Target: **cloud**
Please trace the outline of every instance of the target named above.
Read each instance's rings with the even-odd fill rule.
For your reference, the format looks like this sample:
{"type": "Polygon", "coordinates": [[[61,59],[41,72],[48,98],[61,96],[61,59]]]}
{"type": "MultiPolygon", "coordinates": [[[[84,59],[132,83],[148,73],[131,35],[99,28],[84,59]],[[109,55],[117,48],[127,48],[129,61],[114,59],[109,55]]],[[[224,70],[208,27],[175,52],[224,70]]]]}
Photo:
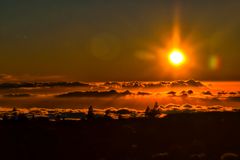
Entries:
{"type": "Polygon", "coordinates": [[[127,90],[123,92],[118,92],[115,90],[111,90],[109,91],[82,91],[70,92],[58,95],[56,97],[62,98],[73,97],[104,97],[119,96],[124,96],[133,94],[131,92],[127,90]]]}
{"type": "Polygon", "coordinates": [[[203,87],[204,86],[201,82],[193,80],[188,80],[186,81],[175,81],[171,82],[170,86],[173,87],[203,87]]]}
{"type": "Polygon", "coordinates": [[[167,104],[169,105],[162,106],[162,112],[169,114],[169,113],[176,112],[218,112],[229,111],[233,111],[235,110],[231,107],[227,107],[219,105],[206,106],[202,105],[182,104],[184,105],[172,104],[167,104]]]}
{"type": "Polygon", "coordinates": [[[236,92],[229,92],[229,94],[233,96],[239,94],[236,92]]]}
{"type": "Polygon", "coordinates": [[[87,83],[75,81],[76,82],[60,81],[50,81],[51,77],[46,77],[38,78],[34,79],[34,77],[27,77],[26,75],[25,80],[23,77],[19,78],[20,77],[14,77],[10,75],[1,75],[0,78],[3,77],[0,80],[0,89],[26,88],[45,87],[86,87],[98,89],[121,89],[126,88],[124,89],[137,88],[150,88],[171,87],[198,87],[205,86],[200,82],[192,80],[184,81],[172,81],[152,82],[133,81],[125,82],[117,82],[113,81],[102,83],[97,82],[87,83]],[[49,81],[43,81],[44,79],[49,81]],[[32,81],[28,80],[32,79],[32,81]]]}
{"type": "Polygon", "coordinates": [[[183,108],[189,108],[187,109],[193,108],[193,106],[189,104],[185,104],[184,106],[183,104],[183,108]]]}
{"type": "Polygon", "coordinates": [[[228,94],[228,92],[223,91],[219,91],[218,94],[220,96],[228,94]]]}
{"type": "Polygon", "coordinates": [[[189,90],[186,92],[190,95],[194,93],[192,90],[189,90]]]}
{"type": "MultiPolygon", "coordinates": [[[[85,119],[88,112],[88,108],[75,109],[69,108],[56,108],[52,109],[48,108],[17,108],[1,107],[0,110],[0,119],[5,115],[11,116],[15,111],[18,114],[25,114],[26,116],[27,117],[32,118],[32,115],[35,115],[36,119],[38,117],[42,117],[50,119],[54,119],[58,117],[62,118],[78,120],[83,119],[85,119]]],[[[218,105],[208,106],[204,106],[188,104],[179,105],[177,104],[168,104],[159,107],[160,111],[160,113],[164,115],[168,114],[177,113],[188,112],[186,113],[199,112],[214,112],[233,111],[239,112],[239,110],[234,110],[234,109],[230,107],[226,107],[218,105]]],[[[113,108],[115,107],[101,109],[96,107],[93,107],[93,112],[96,116],[97,117],[102,117],[107,114],[109,116],[114,119],[117,119],[119,115],[120,115],[125,118],[136,117],[144,117],[145,113],[145,110],[141,109],[121,108],[113,108]]]]}
{"type": "Polygon", "coordinates": [[[240,97],[238,96],[231,96],[226,99],[230,101],[240,102],[240,97]]]}
{"type": "Polygon", "coordinates": [[[177,96],[177,92],[173,91],[171,91],[167,92],[167,94],[172,96],[173,97],[188,97],[188,96],[193,94],[194,92],[191,90],[189,90],[187,91],[184,90],[180,92],[179,95],[180,96],[177,96]]]}
{"type": "Polygon", "coordinates": [[[131,110],[130,110],[126,108],[122,108],[124,109],[120,109],[115,112],[115,113],[120,114],[130,114],[134,112],[136,112],[131,110]]]}
{"type": "Polygon", "coordinates": [[[138,92],[137,95],[142,95],[143,96],[147,95],[151,95],[151,93],[145,92],[138,92]]]}
{"type": "Polygon", "coordinates": [[[232,91],[228,92],[224,91],[220,91],[219,93],[218,91],[218,96],[225,97],[226,98],[233,99],[233,100],[237,98],[235,97],[239,97],[240,93],[236,91],[232,91]]]}
{"type": "Polygon", "coordinates": [[[176,92],[174,91],[170,91],[166,94],[173,96],[176,96],[176,92]]]}
{"type": "Polygon", "coordinates": [[[212,96],[213,94],[209,91],[203,91],[202,94],[204,95],[208,95],[212,96]]]}
{"type": "Polygon", "coordinates": [[[187,80],[185,81],[170,81],[152,82],[148,82],[136,81],[122,82],[118,82],[112,81],[114,82],[108,82],[104,83],[105,88],[106,87],[129,88],[152,88],[169,87],[200,87],[204,87],[204,86],[201,82],[193,80],[187,80]]]}

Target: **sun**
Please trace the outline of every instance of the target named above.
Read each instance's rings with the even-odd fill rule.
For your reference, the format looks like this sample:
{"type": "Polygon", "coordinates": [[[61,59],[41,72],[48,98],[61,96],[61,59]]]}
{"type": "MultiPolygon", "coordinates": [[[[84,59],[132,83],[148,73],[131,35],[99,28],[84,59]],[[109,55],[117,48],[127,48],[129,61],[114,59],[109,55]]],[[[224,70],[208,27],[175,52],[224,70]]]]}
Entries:
{"type": "Polygon", "coordinates": [[[171,62],[174,66],[178,66],[184,63],[185,61],[185,56],[183,52],[181,50],[177,49],[173,49],[170,53],[168,59],[169,57],[170,64],[171,62]]]}

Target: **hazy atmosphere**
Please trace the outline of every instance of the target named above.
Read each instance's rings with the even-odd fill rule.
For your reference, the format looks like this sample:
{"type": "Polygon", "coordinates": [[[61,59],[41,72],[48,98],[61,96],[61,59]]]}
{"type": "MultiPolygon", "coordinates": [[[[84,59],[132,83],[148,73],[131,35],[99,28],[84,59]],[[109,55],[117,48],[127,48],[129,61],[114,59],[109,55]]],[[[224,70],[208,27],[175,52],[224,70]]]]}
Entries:
{"type": "Polygon", "coordinates": [[[161,0],[123,0],[119,1],[105,0],[100,1],[96,0],[81,1],[73,0],[43,0],[39,1],[35,0],[24,0],[20,1],[16,0],[2,0],[0,3],[0,21],[0,72],[6,74],[17,76],[25,75],[29,77],[33,76],[61,76],[69,79],[87,81],[130,80],[166,80],[185,79],[212,80],[240,80],[240,73],[235,70],[240,67],[239,40],[240,32],[239,28],[240,22],[239,12],[240,4],[239,0],[233,0],[229,1],[223,0],[214,1],[204,0],[199,1],[193,0],[161,0]],[[169,47],[172,40],[177,36],[178,44],[187,56],[186,63],[180,68],[171,68],[166,61],[166,56],[169,52],[169,47]]]}

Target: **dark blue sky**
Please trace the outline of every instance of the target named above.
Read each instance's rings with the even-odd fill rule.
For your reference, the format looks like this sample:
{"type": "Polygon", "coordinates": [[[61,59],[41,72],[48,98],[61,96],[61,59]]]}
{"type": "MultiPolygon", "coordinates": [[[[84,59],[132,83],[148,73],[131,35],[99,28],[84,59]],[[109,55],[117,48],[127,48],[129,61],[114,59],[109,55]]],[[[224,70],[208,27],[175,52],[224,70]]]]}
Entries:
{"type": "Polygon", "coordinates": [[[239,40],[240,34],[240,15],[239,11],[240,5],[240,1],[236,0],[229,1],[225,0],[212,1],[206,0],[186,0],[182,1],[160,0],[41,0],[1,0],[0,5],[0,73],[21,75],[25,74],[34,75],[62,75],[75,78],[79,80],[88,80],[92,81],[105,80],[158,80],[190,78],[205,80],[240,80],[240,72],[236,72],[240,66],[239,40]],[[189,58],[194,67],[186,69],[187,74],[183,71],[174,69],[165,71],[167,67],[166,59],[159,58],[159,50],[164,50],[165,45],[171,36],[175,17],[179,17],[179,21],[181,33],[181,38],[184,42],[188,42],[188,47],[192,48],[193,50],[189,58]],[[173,75],[177,71],[185,74],[173,75]]]}

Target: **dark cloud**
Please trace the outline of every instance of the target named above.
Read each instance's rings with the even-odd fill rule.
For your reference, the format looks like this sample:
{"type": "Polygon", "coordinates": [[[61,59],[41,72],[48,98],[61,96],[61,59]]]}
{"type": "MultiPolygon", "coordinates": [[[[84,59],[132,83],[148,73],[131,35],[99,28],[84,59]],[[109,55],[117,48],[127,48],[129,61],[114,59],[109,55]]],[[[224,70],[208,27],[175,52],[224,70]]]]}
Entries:
{"type": "MultiPolygon", "coordinates": [[[[191,90],[189,90],[187,91],[184,90],[179,93],[180,95],[178,96],[183,97],[188,97],[188,96],[193,94],[194,92],[191,90]]],[[[171,91],[166,94],[173,96],[177,96],[177,92],[173,91],[171,91]]]]}
{"type": "Polygon", "coordinates": [[[202,94],[204,95],[208,95],[212,96],[213,94],[209,91],[203,91],[202,94]]]}
{"type": "Polygon", "coordinates": [[[217,95],[224,95],[228,94],[228,92],[222,91],[221,91],[217,93],[219,94],[217,95]]]}
{"type": "Polygon", "coordinates": [[[124,96],[133,94],[131,92],[127,90],[123,92],[118,92],[115,90],[111,90],[109,91],[79,91],[66,93],[55,96],[60,98],[75,97],[104,97],[119,96],[124,96]]]}
{"type": "Polygon", "coordinates": [[[169,87],[203,87],[204,85],[200,82],[192,80],[187,80],[189,81],[165,81],[152,83],[152,82],[131,81],[127,82],[107,82],[99,84],[94,82],[90,83],[84,82],[72,82],[62,81],[42,82],[37,81],[29,82],[31,81],[15,82],[5,82],[0,83],[0,89],[6,89],[23,88],[27,88],[46,87],[93,87],[97,89],[106,88],[110,89],[129,88],[129,89],[134,88],[150,88],[169,87]]]}
{"type": "Polygon", "coordinates": [[[231,96],[226,99],[230,101],[240,102],[240,97],[238,96],[231,96]]]}
{"type": "Polygon", "coordinates": [[[208,110],[214,110],[212,111],[216,110],[214,111],[220,110],[224,107],[222,106],[210,106],[209,105],[208,110]]]}
{"type": "Polygon", "coordinates": [[[129,114],[133,113],[133,111],[128,109],[120,109],[118,110],[114,113],[121,114],[129,114]]]}
{"type": "Polygon", "coordinates": [[[188,109],[193,108],[193,106],[189,104],[185,104],[184,106],[183,104],[183,108],[190,108],[188,109]]]}
{"type": "Polygon", "coordinates": [[[222,91],[218,92],[219,97],[220,96],[231,97],[237,97],[240,93],[236,91],[227,92],[225,91],[222,91]]]}
{"type": "Polygon", "coordinates": [[[188,97],[188,92],[184,90],[182,92],[181,90],[180,96],[183,97],[188,97]]]}
{"type": "Polygon", "coordinates": [[[107,82],[103,85],[106,86],[111,87],[115,86],[125,88],[152,88],[169,87],[204,87],[204,86],[201,82],[193,80],[188,80],[184,81],[169,81],[151,82],[134,81],[124,82],[114,82],[116,81],[111,82],[107,82]]]}
{"type": "Polygon", "coordinates": [[[142,96],[147,95],[151,95],[151,93],[145,92],[138,92],[137,95],[144,95],[142,96]]]}
{"type": "Polygon", "coordinates": [[[239,94],[236,92],[229,92],[229,94],[233,96],[239,94]]]}
{"type": "Polygon", "coordinates": [[[176,92],[175,91],[171,91],[166,94],[173,96],[176,96],[176,92]]]}
{"type": "Polygon", "coordinates": [[[173,87],[203,87],[204,86],[201,82],[193,80],[188,80],[186,81],[175,81],[171,82],[170,86],[173,87]]]}
{"type": "Polygon", "coordinates": [[[186,92],[190,95],[194,93],[192,90],[189,90],[186,92]]]}

